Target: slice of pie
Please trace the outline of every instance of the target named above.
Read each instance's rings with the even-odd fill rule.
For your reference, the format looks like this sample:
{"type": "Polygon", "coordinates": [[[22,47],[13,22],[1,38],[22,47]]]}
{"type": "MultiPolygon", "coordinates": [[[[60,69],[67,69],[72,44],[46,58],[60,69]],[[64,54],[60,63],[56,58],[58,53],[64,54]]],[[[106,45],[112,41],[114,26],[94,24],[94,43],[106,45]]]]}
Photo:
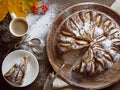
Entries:
{"type": "Polygon", "coordinates": [[[26,55],[25,56],[19,59],[18,62],[11,67],[8,72],[5,73],[4,76],[7,80],[14,84],[18,85],[22,85],[23,83],[23,82],[27,68],[28,61],[28,57],[30,56],[26,55]]]}

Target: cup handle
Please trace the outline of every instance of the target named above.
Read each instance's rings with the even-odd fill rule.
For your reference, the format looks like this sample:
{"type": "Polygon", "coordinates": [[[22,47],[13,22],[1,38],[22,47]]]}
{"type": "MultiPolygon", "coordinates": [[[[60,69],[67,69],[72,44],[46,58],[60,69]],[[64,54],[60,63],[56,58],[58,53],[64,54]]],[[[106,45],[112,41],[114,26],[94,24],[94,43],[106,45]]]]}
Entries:
{"type": "Polygon", "coordinates": [[[14,19],[17,17],[13,11],[12,13],[10,13],[11,18],[14,19]]]}

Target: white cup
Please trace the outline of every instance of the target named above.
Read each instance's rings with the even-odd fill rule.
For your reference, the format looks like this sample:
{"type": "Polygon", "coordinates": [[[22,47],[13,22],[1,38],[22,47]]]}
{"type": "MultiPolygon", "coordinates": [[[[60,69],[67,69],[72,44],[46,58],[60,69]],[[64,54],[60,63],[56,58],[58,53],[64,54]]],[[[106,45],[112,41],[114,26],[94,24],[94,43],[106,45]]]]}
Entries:
{"type": "Polygon", "coordinates": [[[9,14],[11,15],[12,20],[9,25],[9,29],[11,34],[16,37],[21,37],[28,33],[28,24],[26,20],[24,18],[20,17],[15,17],[17,16],[13,13],[9,14]]]}

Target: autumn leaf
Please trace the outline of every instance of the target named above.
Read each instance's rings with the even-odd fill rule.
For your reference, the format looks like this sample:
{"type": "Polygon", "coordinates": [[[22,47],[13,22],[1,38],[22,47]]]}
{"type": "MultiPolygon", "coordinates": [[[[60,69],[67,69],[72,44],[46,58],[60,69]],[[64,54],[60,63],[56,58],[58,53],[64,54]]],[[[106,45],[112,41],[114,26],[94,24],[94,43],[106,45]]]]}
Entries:
{"type": "Polygon", "coordinates": [[[27,11],[32,12],[32,7],[33,3],[37,3],[35,4],[39,7],[40,6],[40,2],[39,2],[36,0],[0,0],[0,21],[2,21],[4,19],[8,12],[10,13],[14,12],[15,13],[17,17],[24,17],[24,18],[29,14],[25,13],[25,10],[29,10],[27,11]]]}
{"type": "Polygon", "coordinates": [[[7,0],[0,0],[0,21],[2,21],[5,17],[8,12],[6,5],[7,5],[7,0]]]}
{"type": "Polygon", "coordinates": [[[36,0],[22,0],[22,9],[23,11],[26,10],[31,13],[32,11],[32,7],[33,3],[37,3],[35,4],[39,7],[40,6],[40,2],[36,0]]]}
{"type": "Polygon", "coordinates": [[[27,12],[26,14],[22,9],[22,0],[8,0],[8,3],[7,8],[10,13],[14,12],[16,15],[16,16],[21,17],[26,17],[27,16],[27,12]]]}
{"type": "Polygon", "coordinates": [[[26,14],[22,9],[22,0],[0,0],[0,21],[2,21],[4,19],[8,12],[11,13],[13,12],[17,15],[15,16],[22,17],[26,17],[27,16],[27,12],[26,14]]]}

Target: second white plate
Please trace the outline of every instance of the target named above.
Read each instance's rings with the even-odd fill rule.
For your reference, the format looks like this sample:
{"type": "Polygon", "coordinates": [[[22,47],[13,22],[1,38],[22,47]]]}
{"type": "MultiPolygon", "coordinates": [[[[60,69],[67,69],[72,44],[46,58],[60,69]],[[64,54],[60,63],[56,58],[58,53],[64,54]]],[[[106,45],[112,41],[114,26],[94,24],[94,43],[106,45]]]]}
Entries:
{"type": "Polygon", "coordinates": [[[23,87],[27,86],[33,82],[36,78],[38,76],[39,70],[39,65],[37,60],[35,56],[31,53],[25,50],[16,50],[12,52],[7,55],[2,64],[2,73],[5,80],[11,85],[17,87],[23,87]],[[24,80],[22,85],[16,85],[7,80],[6,79],[4,76],[5,73],[9,71],[9,70],[17,61],[18,60],[26,55],[29,55],[28,65],[27,66],[27,70],[25,75],[24,80]]]}

